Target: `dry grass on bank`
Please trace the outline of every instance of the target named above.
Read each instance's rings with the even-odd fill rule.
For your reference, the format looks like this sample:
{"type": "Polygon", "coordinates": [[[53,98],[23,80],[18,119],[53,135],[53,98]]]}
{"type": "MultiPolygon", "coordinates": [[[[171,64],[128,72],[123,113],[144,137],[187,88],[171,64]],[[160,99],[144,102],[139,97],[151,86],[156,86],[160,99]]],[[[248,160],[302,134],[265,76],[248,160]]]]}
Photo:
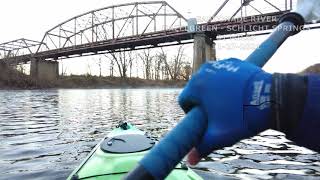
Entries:
{"type": "Polygon", "coordinates": [[[137,78],[128,78],[124,79],[119,77],[102,77],[86,75],[80,75],[65,76],[53,81],[46,81],[34,80],[29,76],[22,73],[16,70],[5,67],[2,65],[0,65],[0,89],[33,89],[56,88],[128,88],[151,87],[183,87],[187,81],[156,80],[148,80],[137,78]]]}
{"type": "Polygon", "coordinates": [[[73,75],[71,76],[60,77],[56,85],[57,87],[66,88],[129,88],[150,87],[182,87],[185,85],[186,81],[182,81],[160,80],[148,80],[137,78],[128,78],[124,79],[119,77],[110,77],[86,76],[84,75],[78,76],[73,75]]]}
{"type": "Polygon", "coordinates": [[[35,88],[37,83],[28,76],[14,69],[12,69],[5,66],[7,65],[1,64],[0,65],[0,88],[4,89],[11,88],[16,88],[21,89],[30,88],[28,89],[35,88]]]}

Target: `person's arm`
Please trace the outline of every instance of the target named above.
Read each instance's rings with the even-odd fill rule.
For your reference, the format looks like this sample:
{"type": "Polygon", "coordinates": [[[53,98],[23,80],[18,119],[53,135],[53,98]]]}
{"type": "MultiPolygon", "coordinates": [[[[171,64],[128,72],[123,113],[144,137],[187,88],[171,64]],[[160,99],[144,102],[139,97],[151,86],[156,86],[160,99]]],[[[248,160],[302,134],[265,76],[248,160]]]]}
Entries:
{"type": "Polygon", "coordinates": [[[318,75],[309,75],[287,74],[273,74],[272,93],[272,99],[273,103],[271,108],[273,124],[273,129],[275,129],[285,133],[287,138],[300,145],[319,152],[320,150],[320,76],[318,75]]]}
{"type": "Polygon", "coordinates": [[[196,164],[201,158],[206,156],[214,150],[233,145],[242,139],[251,137],[267,129],[275,129],[285,133],[288,138],[298,144],[316,151],[320,151],[320,141],[318,138],[320,135],[320,80],[320,76],[311,75],[285,74],[270,74],[265,72],[258,67],[247,62],[236,59],[228,59],[204,64],[201,68],[192,78],[179,96],[179,103],[183,110],[187,113],[194,107],[199,107],[204,113],[208,121],[207,129],[198,146],[190,152],[188,160],[190,164],[196,164]]]}

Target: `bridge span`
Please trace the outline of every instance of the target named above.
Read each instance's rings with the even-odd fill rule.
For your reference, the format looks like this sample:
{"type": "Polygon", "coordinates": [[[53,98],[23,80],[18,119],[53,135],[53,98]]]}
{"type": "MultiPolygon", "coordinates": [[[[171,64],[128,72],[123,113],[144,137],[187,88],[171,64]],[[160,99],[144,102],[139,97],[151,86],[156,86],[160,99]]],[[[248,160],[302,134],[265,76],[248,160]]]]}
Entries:
{"type": "MultiPolygon", "coordinates": [[[[264,14],[260,12],[258,15],[249,16],[233,17],[244,7],[250,5],[251,0],[241,0],[242,3],[238,10],[231,16],[232,20],[217,21],[213,21],[214,18],[228,2],[230,0],[225,0],[208,22],[191,26],[190,25],[192,21],[187,19],[180,13],[166,2],[162,1],[139,2],[110,6],[87,12],[69,19],[59,24],[47,31],[41,41],[36,41],[24,39],[20,39],[0,44],[0,61],[10,64],[26,63],[30,61],[34,61],[34,68],[31,67],[31,74],[37,74],[39,77],[39,63],[51,62],[48,64],[56,64],[56,61],[62,59],[99,54],[122,51],[126,51],[167,46],[190,43],[194,43],[194,66],[195,70],[206,59],[214,59],[216,55],[212,51],[215,40],[222,36],[226,38],[232,38],[234,34],[248,35],[242,33],[253,33],[254,36],[267,30],[273,29],[281,15],[289,11],[292,6],[292,0],[284,0],[286,3],[291,2],[291,6],[286,5],[286,9],[280,9],[273,5],[278,11],[264,14]]],[[[58,66],[54,65],[54,73],[58,66]]]]}

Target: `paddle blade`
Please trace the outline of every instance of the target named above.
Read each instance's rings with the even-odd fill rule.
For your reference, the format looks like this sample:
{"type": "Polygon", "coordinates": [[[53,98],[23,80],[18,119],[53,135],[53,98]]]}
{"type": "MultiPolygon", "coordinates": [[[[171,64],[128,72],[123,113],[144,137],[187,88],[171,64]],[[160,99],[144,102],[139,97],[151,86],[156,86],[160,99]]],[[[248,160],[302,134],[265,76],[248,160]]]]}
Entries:
{"type": "Polygon", "coordinates": [[[305,22],[309,22],[316,21],[320,20],[320,0],[298,0],[297,7],[295,11],[304,17],[305,22]]]}

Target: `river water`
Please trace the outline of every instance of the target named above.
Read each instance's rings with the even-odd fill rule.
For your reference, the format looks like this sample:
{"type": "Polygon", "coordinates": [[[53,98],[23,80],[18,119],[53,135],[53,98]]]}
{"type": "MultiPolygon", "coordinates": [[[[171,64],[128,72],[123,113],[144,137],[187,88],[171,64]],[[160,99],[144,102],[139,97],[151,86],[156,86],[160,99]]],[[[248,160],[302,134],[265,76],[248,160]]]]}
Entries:
{"type": "MultiPolygon", "coordinates": [[[[82,161],[95,145],[102,138],[121,121],[127,121],[136,125],[141,129],[146,131],[159,138],[172,128],[183,115],[176,101],[180,89],[124,89],[68,90],[0,90],[0,179],[65,179],[78,164],[82,161]]],[[[230,177],[246,179],[320,179],[320,155],[304,148],[296,146],[285,138],[283,134],[269,129],[258,136],[245,140],[231,147],[216,151],[194,168],[206,179],[213,179],[217,177],[230,177]]]]}

